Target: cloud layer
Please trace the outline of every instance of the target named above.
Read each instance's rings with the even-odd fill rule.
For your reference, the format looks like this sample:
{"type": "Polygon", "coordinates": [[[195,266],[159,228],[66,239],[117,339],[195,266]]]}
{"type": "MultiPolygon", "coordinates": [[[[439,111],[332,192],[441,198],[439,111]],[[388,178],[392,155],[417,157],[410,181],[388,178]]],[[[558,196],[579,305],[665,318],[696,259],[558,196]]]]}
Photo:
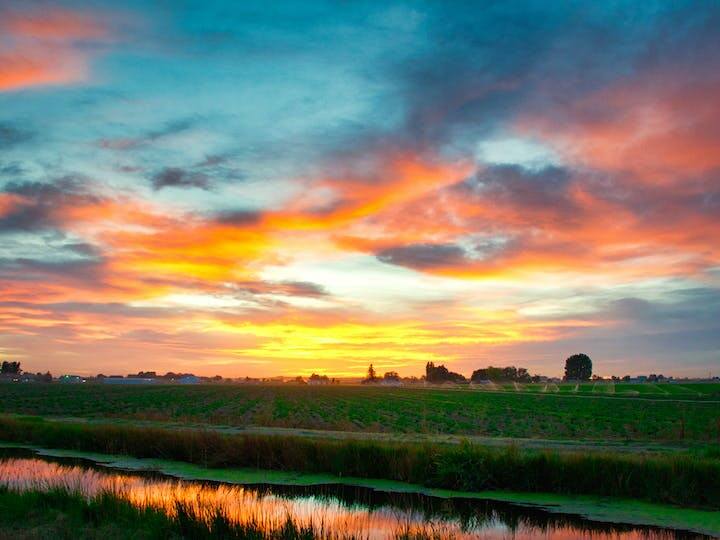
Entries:
{"type": "Polygon", "coordinates": [[[264,375],[318,372],[356,376],[369,364],[416,374],[429,359],[468,372],[489,363],[514,363],[551,374],[561,373],[563,357],[583,349],[592,356],[601,373],[656,371],[702,376],[717,365],[720,274],[720,103],[719,8],[714,4],[633,3],[552,5],[530,1],[450,8],[436,3],[405,3],[393,7],[288,3],[276,11],[260,5],[229,3],[214,10],[193,1],[178,9],[143,4],[78,6],[70,3],[41,11],[13,1],[0,9],[0,352],[36,370],[91,372],[149,369],[264,375]]]}

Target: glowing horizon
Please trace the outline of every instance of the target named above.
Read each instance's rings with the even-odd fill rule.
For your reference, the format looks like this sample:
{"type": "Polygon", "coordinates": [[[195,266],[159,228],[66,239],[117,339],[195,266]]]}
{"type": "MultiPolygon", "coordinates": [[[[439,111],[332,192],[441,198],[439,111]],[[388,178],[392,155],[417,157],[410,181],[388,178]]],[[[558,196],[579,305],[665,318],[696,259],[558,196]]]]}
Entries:
{"type": "Polygon", "coordinates": [[[713,3],[672,7],[663,3],[555,6],[529,1],[472,8],[423,3],[334,5],[321,2],[285,3],[275,9],[252,3],[162,5],[64,2],[46,10],[11,0],[0,7],[0,360],[21,360],[24,370],[87,374],[154,370],[230,376],[310,375],[361,376],[372,361],[377,370],[419,376],[428,360],[467,374],[482,366],[514,365],[547,375],[560,375],[567,355],[586,351],[600,375],[656,373],[694,377],[720,372],[720,106],[720,9],[713,3]]]}

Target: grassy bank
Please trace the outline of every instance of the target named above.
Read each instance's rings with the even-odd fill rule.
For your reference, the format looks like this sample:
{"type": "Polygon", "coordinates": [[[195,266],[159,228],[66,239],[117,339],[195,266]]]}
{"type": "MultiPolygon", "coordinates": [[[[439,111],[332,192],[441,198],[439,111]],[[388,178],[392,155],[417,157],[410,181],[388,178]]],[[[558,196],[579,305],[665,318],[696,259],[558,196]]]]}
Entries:
{"type": "Polygon", "coordinates": [[[544,452],[506,448],[489,448],[473,445],[428,445],[383,443],[375,441],[305,439],[272,436],[225,435],[214,432],[168,430],[111,425],[59,423],[0,417],[0,439],[55,448],[178,460],[210,467],[248,467],[394,480],[461,491],[504,490],[614,496],[687,506],[720,509],[720,461],[716,459],[678,455],[625,455],[609,453],[544,452]]]}
{"type": "Polygon", "coordinates": [[[326,473],[306,473],[302,472],[246,468],[207,468],[197,464],[156,458],[139,458],[63,449],[49,449],[0,441],[0,453],[5,448],[33,449],[34,453],[44,457],[66,459],[82,459],[101,464],[104,468],[125,471],[155,471],[166,476],[190,481],[215,482],[231,485],[249,485],[305,486],[320,487],[342,485],[404,496],[408,494],[417,494],[451,501],[475,499],[480,505],[490,501],[540,509],[551,515],[561,515],[560,525],[570,516],[579,516],[584,519],[603,524],[630,524],[690,531],[720,537],[720,513],[711,509],[690,508],[623,498],[495,490],[466,492],[429,487],[392,480],[338,476],[326,473]]]}
{"type": "Polygon", "coordinates": [[[692,394],[659,400],[642,397],[616,397],[594,394],[507,392],[490,392],[476,389],[394,388],[351,386],[275,386],[221,385],[125,387],[95,384],[81,385],[6,385],[0,386],[0,412],[49,416],[96,418],[118,418],[234,426],[261,426],[367,432],[478,435],[482,436],[579,440],[720,442],[720,405],[692,394]]]}

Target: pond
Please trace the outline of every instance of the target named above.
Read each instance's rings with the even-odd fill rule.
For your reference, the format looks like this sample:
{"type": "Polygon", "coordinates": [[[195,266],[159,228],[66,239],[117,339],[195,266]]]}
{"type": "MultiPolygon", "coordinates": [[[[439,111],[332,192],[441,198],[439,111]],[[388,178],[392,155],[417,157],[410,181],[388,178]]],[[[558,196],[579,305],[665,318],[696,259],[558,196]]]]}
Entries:
{"type": "Polygon", "coordinates": [[[302,486],[240,485],[177,479],[150,472],[124,471],[104,468],[86,460],[39,457],[25,450],[2,450],[0,454],[0,485],[15,491],[65,489],[90,497],[109,491],[139,507],[152,506],[173,515],[178,502],[191,506],[203,516],[219,510],[233,521],[260,523],[269,530],[280,528],[289,518],[299,525],[310,525],[341,538],[350,536],[372,539],[395,538],[400,532],[425,532],[436,538],[535,539],[665,539],[704,538],[692,533],[631,525],[595,522],[576,516],[553,513],[536,507],[476,499],[442,498],[418,494],[386,492],[372,489],[338,485],[302,486]]]}

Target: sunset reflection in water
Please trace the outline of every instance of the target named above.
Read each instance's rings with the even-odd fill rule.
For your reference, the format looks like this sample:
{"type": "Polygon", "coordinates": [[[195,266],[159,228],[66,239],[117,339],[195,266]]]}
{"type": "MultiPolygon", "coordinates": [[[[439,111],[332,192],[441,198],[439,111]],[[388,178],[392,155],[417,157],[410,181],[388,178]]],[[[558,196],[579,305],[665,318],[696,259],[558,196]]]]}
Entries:
{"type": "Polygon", "coordinates": [[[607,539],[672,538],[673,534],[651,530],[606,531],[581,528],[571,525],[524,523],[522,519],[514,520],[511,526],[496,516],[481,515],[467,523],[449,516],[430,517],[423,511],[384,505],[372,508],[359,504],[349,504],[333,497],[318,495],[287,496],[236,485],[213,484],[106,471],[74,465],[64,465],[39,459],[13,458],[0,460],[0,485],[14,491],[43,491],[62,489],[91,498],[107,492],[127,500],[137,507],[153,507],[174,516],[178,503],[195,510],[196,514],[209,519],[219,511],[234,522],[259,525],[266,531],[279,530],[289,519],[301,526],[312,526],[330,538],[355,537],[373,539],[395,538],[399,532],[428,532],[437,538],[455,538],[459,540],[472,538],[529,540],[534,539],[565,539],[586,538],[607,539]]]}

